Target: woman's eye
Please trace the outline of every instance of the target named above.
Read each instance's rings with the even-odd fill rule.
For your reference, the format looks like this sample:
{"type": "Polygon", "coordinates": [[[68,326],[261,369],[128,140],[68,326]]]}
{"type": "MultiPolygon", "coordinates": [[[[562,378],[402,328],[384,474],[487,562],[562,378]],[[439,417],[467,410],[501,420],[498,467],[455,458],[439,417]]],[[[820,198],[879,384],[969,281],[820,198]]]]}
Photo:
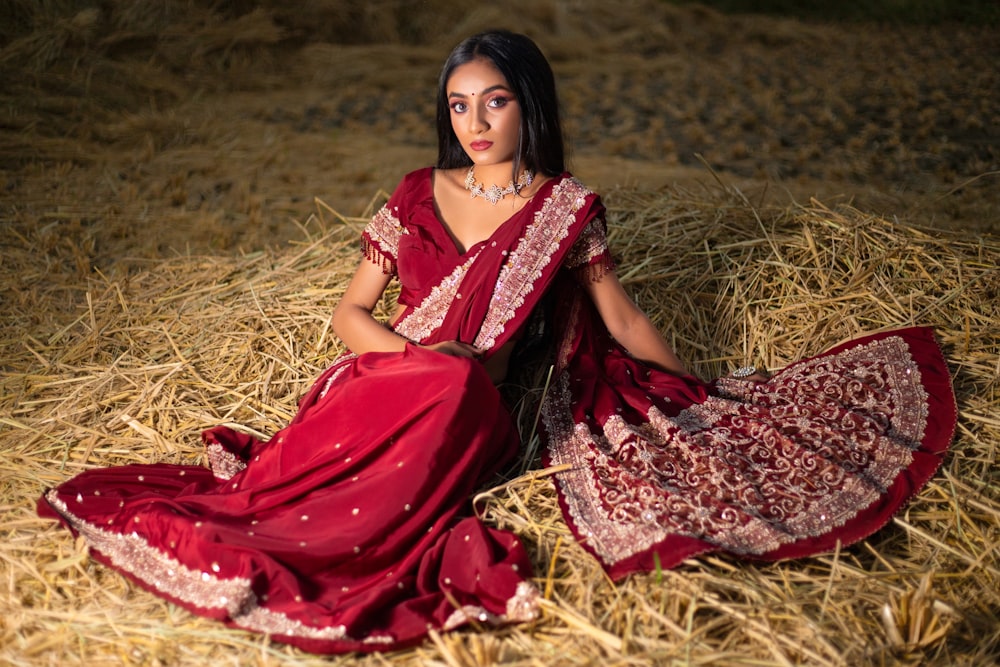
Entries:
{"type": "Polygon", "coordinates": [[[457,113],[464,113],[467,109],[467,105],[463,102],[454,102],[451,106],[452,110],[457,113]]]}
{"type": "Polygon", "coordinates": [[[508,103],[508,99],[504,97],[495,97],[490,99],[488,103],[491,107],[496,108],[500,108],[504,106],[508,103]]]}

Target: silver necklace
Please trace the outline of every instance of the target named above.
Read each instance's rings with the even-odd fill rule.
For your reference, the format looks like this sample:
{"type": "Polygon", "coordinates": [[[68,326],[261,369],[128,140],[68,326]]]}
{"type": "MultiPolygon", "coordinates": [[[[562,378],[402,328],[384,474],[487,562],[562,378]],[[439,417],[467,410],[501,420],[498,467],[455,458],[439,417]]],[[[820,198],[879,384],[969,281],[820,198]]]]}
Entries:
{"type": "Polygon", "coordinates": [[[469,169],[464,182],[464,188],[472,193],[470,198],[481,197],[487,200],[490,204],[495,205],[508,195],[519,193],[524,188],[530,185],[533,180],[533,174],[530,170],[526,170],[521,173],[516,184],[511,180],[506,188],[501,189],[498,185],[494,184],[486,188],[480,183],[475,183],[474,170],[474,165],[469,169]]]}

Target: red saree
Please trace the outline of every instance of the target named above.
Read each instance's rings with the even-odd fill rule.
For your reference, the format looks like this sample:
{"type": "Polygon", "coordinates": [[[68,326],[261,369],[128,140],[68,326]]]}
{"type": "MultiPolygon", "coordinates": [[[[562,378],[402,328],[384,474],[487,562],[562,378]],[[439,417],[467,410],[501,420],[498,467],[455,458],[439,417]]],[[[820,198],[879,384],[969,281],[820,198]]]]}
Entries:
{"type": "Polygon", "coordinates": [[[954,434],[957,412],[948,369],[931,330],[917,327],[875,334],[842,344],[816,357],[790,365],[762,384],[727,378],[710,383],[657,371],[632,360],[607,334],[588,300],[567,289],[562,312],[555,320],[562,328],[552,386],[543,407],[543,423],[548,435],[545,464],[571,466],[556,476],[560,502],[571,531],[615,580],[634,572],[673,567],[691,555],[720,550],[741,557],[774,560],[824,552],[863,539],[883,526],[938,468],[954,434]]]}
{"type": "MultiPolygon", "coordinates": [[[[394,330],[415,343],[461,340],[492,353],[521,333],[544,293],[555,296],[556,374],[542,407],[547,464],[570,464],[555,479],[565,517],[574,534],[614,577],[674,565],[694,554],[715,550],[770,560],[810,554],[860,539],[880,528],[937,468],[951,440],[957,414],[947,369],[930,330],[917,328],[872,335],[787,367],[763,385],[729,379],[710,383],[657,371],[630,358],[610,337],[576,279],[597,278],[610,264],[600,200],[567,174],[546,183],[528,204],[485,241],[460,253],[434,212],[430,168],[408,175],[362,235],[365,256],[400,279],[403,310],[394,330]]],[[[401,353],[346,354],[316,380],[292,422],[265,443],[223,427],[204,433],[211,469],[160,464],[91,470],[47,492],[39,503],[40,514],[59,519],[90,542],[94,555],[151,590],[190,610],[318,653],[395,649],[421,640],[430,628],[449,629],[474,619],[499,622],[531,619],[538,609],[527,554],[514,535],[484,526],[468,515],[470,494],[518,451],[518,435],[480,361],[450,357],[411,344],[401,353]]]]}
{"type": "MultiPolygon", "coordinates": [[[[39,503],[40,515],[56,518],[89,541],[95,558],[123,572],[142,586],[198,614],[321,653],[395,649],[420,641],[430,628],[451,629],[472,620],[500,622],[533,619],[538,608],[526,550],[512,534],[484,526],[468,514],[471,493],[517,453],[519,439],[512,422],[481,363],[409,345],[402,353],[346,354],[323,374],[303,399],[295,419],[266,443],[222,426],[203,433],[211,468],[156,464],[90,470],[45,493],[39,503]]],[[[526,206],[504,223],[488,240],[460,253],[433,211],[430,168],[408,175],[363,233],[365,256],[400,277],[404,310],[394,329],[415,343],[460,340],[486,350],[486,357],[516,335],[590,221],[603,212],[598,199],[567,175],[547,182],[526,206]]]]}

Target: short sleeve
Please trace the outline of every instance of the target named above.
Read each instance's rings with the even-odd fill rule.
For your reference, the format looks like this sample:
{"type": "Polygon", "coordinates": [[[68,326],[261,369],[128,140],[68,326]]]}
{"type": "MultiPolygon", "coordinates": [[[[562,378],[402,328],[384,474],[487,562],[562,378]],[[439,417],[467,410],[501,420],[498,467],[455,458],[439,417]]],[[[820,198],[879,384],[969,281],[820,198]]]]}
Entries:
{"type": "Polygon", "coordinates": [[[395,189],[389,200],[373,217],[362,233],[361,244],[364,255],[367,259],[380,266],[385,275],[397,275],[397,264],[400,238],[406,233],[405,222],[414,197],[419,195],[421,189],[426,190],[432,170],[428,168],[408,173],[395,189]]]}
{"type": "Polygon", "coordinates": [[[586,226],[568,253],[564,265],[576,274],[579,280],[592,281],[598,280],[606,273],[614,268],[614,262],[609,249],[606,230],[606,224],[603,214],[594,217],[586,226]]]}
{"type": "Polygon", "coordinates": [[[397,261],[399,242],[403,229],[398,216],[398,208],[391,199],[373,217],[362,233],[361,241],[363,254],[367,259],[380,266],[385,275],[395,275],[397,271],[397,261]]]}

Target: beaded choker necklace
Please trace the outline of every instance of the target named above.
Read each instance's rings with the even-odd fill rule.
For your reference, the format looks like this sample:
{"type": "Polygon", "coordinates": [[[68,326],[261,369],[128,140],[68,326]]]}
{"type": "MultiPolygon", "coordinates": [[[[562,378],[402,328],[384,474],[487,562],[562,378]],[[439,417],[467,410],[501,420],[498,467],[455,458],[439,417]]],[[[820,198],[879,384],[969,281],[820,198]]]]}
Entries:
{"type": "Polygon", "coordinates": [[[474,166],[471,166],[467,174],[464,182],[464,186],[471,194],[471,198],[481,197],[487,200],[490,204],[495,205],[508,195],[519,193],[524,188],[530,185],[533,180],[533,173],[526,169],[520,176],[516,184],[511,180],[506,188],[501,189],[498,185],[494,184],[486,188],[480,183],[475,183],[474,170],[474,166]]]}

